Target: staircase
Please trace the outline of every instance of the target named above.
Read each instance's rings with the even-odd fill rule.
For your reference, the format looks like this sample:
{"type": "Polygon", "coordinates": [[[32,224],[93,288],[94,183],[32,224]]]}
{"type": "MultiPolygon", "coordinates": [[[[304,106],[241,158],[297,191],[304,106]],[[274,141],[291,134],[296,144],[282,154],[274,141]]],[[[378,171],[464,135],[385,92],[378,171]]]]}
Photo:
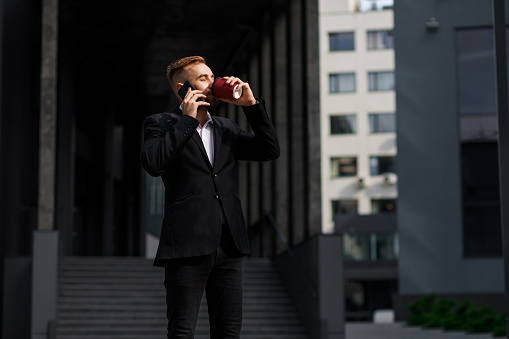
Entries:
{"type": "MultiPolygon", "coordinates": [[[[152,261],[141,258],[81,257],[66,257],[61,264],[60,289],[58,301],[57,328],[57,339],[166,339],[166,312],[164,282],[164,269],[152,266],[152,261]]],[[[295,311],[274,267],[269,259],[257,259],[247,258],[244,262],[244,305],[242,339],[308,339],[295,311]]],[[[196,332],[195,339],[209,339],[209,327],[205,297],[202,302],[196,332]]]]}

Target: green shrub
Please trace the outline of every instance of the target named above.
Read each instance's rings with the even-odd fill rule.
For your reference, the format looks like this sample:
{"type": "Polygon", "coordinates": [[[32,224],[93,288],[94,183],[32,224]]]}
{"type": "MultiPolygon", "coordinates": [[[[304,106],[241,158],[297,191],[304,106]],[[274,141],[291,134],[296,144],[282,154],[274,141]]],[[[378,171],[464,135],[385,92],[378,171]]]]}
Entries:
{"type": "Polygon", "coordinates": [[[412,313],[407,320],[407,324],[411,326],[421,326],[425,328],[442,328],[448,331],[465,331],[475,333],[491,333],[495,336],[506,336],[506,322],[505,315],[499,314],[489,307],[485,306],[478,308],[474,308],[471,301],[467,299],[463,301],[455,308],[454,301],[446,299],[437,299],[435,295],[430,295],[418,299],[407,307],[412,313]]]}
{"type": "Polygon", "coordinates": [[[451,331],[468,331],[468,327],[466,321],[468,312],[473,308],[472,303],[470,299],[466,299],[461,302],[455,310],[448,313],[444,318],[442,322],[442,326],[444,330],[451,331]]]}
{"type": "Polygon", "coordinates": [[[426,321],[426,315],[431,312],[433,303],[435,299],[435,295],[430,295],[418,299],[407,307],[412,313],[407,319],[407,323],[412,326],[423,325],[426,321]]]}
{"type": "Polygon", "coordinates": [[[439,328],[443,327],[443,321],[449,317],[452,313],[455,305],[454,301],[450,300],[442,299],[437,299],[432,305],[431,311],[424,316],[425,321],[424,322],[423,327],[428,328],[439,328]]]}

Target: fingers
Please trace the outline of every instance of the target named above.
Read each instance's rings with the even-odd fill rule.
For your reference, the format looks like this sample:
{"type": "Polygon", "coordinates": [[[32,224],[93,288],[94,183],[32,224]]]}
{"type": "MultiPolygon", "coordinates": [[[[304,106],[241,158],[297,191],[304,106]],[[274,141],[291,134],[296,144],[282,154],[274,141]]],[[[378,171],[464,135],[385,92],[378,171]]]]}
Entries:
{"type": "Polygon", "coordinates": [[[204,95],[202,91],[196,90],[192,90],[189,88],[187,93],[182,102],[182,104],[187,104],[195,102],[202,102],[204,101],[199,101],[199,99],[206,99],[206,95],[204,95]]]}
{"type": "Polygon", "coordinates": [[[189,115],[196,118],[197,112],[200,107],[206,107],[210,106],[210,103],[205,101],[206,96],[199,90],[194,90],[188,89],[186,95],[181,103],[182,111],[184,115],[189,115]]]}
{"type": "Polygon", "coordinates": [[[247,82],[243,82],[240,78],[232,76],[226,76],[222,78],[225,79],[225,84],[231,85],[238,84],[242,89],[242,96],[238,99],[233,99],[217,98],[220,100],[229,103],[242,106],[246,106],[253,105],[257,103],[249,84],[247,82]]]}
{"type": "Polygon", "coordinates": [[[232,76],[228,76],[230,77],[222,77],[226,80],[226,84],[230,85],[237,84],[242,84],[244,83],[240,78],[232,76]]]}
{"type": "Polygon", "coordinates": [[[231,85],[237,84],[245,90],[250,90],[250,87],[248,83],[247,82],[243,82],[240,78],[232,76],[228,77],[224,77],[222,78],[226,79],[226,84],[231,85]]]}

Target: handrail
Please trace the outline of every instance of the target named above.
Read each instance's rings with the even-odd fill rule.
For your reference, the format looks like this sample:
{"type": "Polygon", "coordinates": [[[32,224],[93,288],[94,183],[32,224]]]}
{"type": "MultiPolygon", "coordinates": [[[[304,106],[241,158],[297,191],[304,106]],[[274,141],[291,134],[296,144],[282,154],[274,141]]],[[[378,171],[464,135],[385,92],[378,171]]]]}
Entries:
{"type": "Polygon", "coordinates": [[[286,238],[279,228],[275,219],[270,211],[265,211],[265,214],[269,221],[269,223],[282,243],[285,247],[289,255],[301,278],[305,284],[308,290],[314,298],[319,297],[310,279],[304,270],[301,264],[294,251],[288,243],[286,238]]]}

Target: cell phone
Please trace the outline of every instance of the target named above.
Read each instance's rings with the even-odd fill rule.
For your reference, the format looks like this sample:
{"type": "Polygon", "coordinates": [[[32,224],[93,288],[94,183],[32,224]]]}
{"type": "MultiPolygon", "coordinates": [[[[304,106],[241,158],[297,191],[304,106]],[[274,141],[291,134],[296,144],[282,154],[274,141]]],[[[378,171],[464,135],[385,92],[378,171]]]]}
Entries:
{"type": "MultiPolygon", "coordinates": [[[[195,90],[194,86],[188,81],[186,81],[183,86],[182,86],[178,92],[179,96],[183,99],[186,95],[189,88],[191,88],[191,90],[195,90]]],[[[198,98],[197,101],[205,101],[205,99],[203,98],[198,98]]]]}

